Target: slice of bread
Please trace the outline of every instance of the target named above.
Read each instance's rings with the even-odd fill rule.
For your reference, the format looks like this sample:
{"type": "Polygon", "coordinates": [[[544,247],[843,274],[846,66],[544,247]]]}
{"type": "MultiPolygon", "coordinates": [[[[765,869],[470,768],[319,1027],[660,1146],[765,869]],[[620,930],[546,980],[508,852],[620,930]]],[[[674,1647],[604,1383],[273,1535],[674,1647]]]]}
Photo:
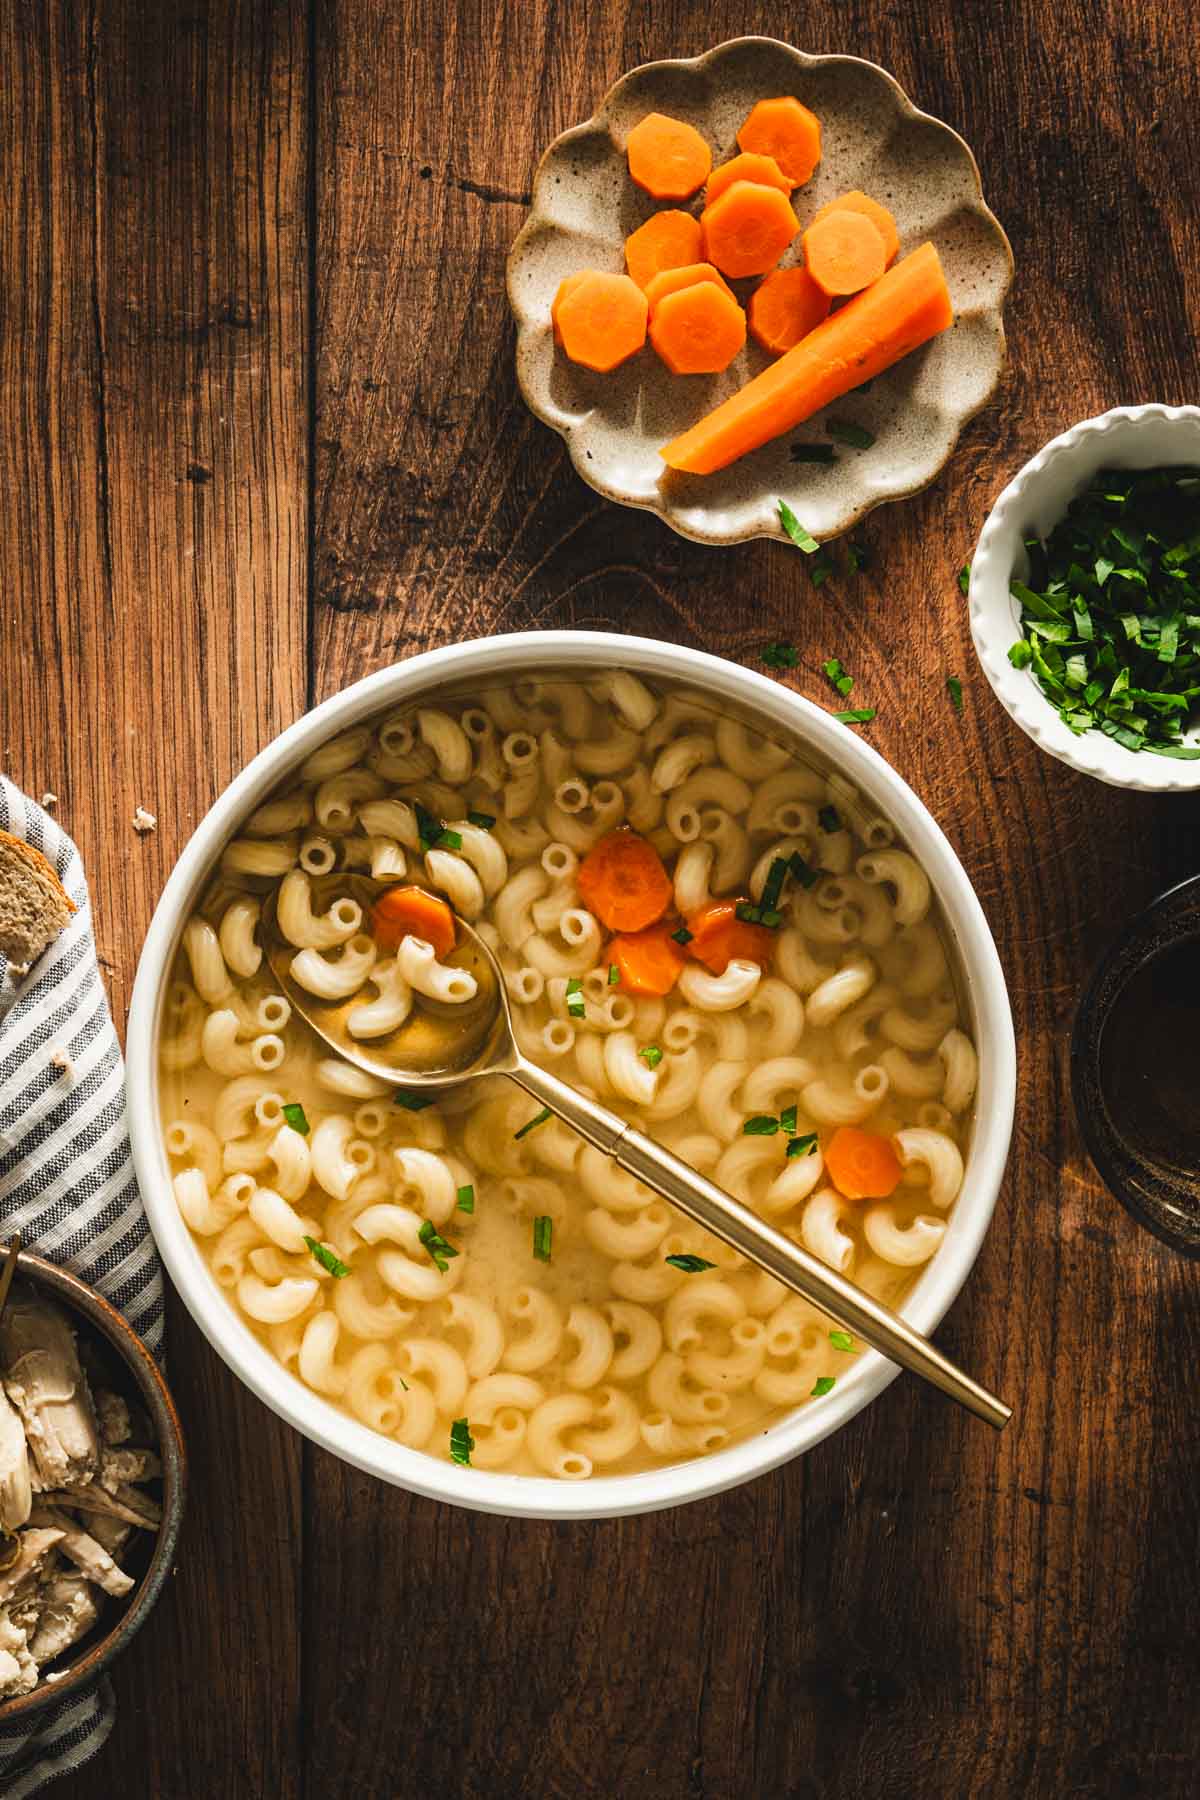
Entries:
{"type": "Polygon", "coordinates": [[[53,942],[76,909],[61,886],[52,866],[40,852],[22,840],[0,830],[0,953],[18,970],[26,968],[53,942]]]}

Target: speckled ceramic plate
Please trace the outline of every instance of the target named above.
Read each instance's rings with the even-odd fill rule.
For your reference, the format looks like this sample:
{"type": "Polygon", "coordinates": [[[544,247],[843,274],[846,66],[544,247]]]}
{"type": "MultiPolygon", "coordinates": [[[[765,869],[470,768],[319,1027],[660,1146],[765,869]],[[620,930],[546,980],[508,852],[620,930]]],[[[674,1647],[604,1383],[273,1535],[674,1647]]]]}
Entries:
{"type": "MultiPolygon", "coordinates": [[[[508,292],[518,322],[517,367],[522,393],[533,412],[562,435],[583,479],[612,500],[654,511],[685,537],[726,544],[761,535],[782,536],[777,503],[782,497],[819,539],[845,531],[875,505],[919,491],[941,471],[965,422],[987,402],[998,384],[1006,355],[1001,310],[1012,276],[1012,255],[1004,232],[983,201],[978,169],[967,144],[949,127],[916,109],[894,80],[878,66],[853,57],[808,55],[770,38],[733,39],[695,60],[656,62],[631,71],[610,91],[591,120],[554,140],[536,173],[532,209],[509,255],[508,292]],[[659,206],[630,182],[624,152],[629,129],[651,110],[690,120],[711,144],[715,165],[736,152],[736,131],[757,99],[793,93],[822,121],[823,159],[811,181],[792,197],[803,230],[822,203],[858,187],[887,205],[896,217],[903,256],[929,237],[939,250],[955,308],[956,326],[829,410],[866,428],[876,440],[866,451],[839,447],[833,465],[797,464],[789,453],[794,442],[827,442],[822,414],[710,477],[667,472],[660,448],[766,366],[769,359],[752,341],[723,375],[671,376],[650,346],[605,376],[572,364],[555,350],[549,309],[560,280],[585,266],[622,271],[624,239],[659,206]]],[[[743,300],[755,283],[734,283],[743,300]]],[[[798,236],[783,265],[799,255],[798,236]]]]}

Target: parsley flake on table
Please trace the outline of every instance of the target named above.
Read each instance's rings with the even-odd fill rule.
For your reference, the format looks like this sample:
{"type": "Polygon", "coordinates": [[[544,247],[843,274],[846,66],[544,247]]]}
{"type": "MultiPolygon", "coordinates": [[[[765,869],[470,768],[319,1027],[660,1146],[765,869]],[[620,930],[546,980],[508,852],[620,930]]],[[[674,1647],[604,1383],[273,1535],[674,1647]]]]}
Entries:
{"type": "Polygon", "coordinates": [[[963,709],[963,693],[961,679],[954,675],[949,675],[946,679],[947,690],[952,704],[957,712],[962,713],[963,709]]]}
{"type": "Polygon", "coordinates": [[[760,655],[765,666],[778,670],[794,668],[798,663],[798,652],[795,646],[786,642],[776,642],[767,645],[760,655]]]}
{"type": "Polygon", "coordinates": [[[869,723],[876,717],[876,708],[860,708],[848,710],[838,711],[832,715],[840,722],[847,723],[869,723]]]}
{"type": "Polygon", "coordinates": [[[966,563],[960,568],[957,578],[957,582],[960,592],[965,598],[968,594],[971,570],[971,563],[966,563]]]}
{"type": "Polygon", "coordinates": [[[838,658],[831,657],[822,664],[822,671],[833,687],[843,698],[849,695],[853,687],[853,678],[846,671],[838,658]]]}

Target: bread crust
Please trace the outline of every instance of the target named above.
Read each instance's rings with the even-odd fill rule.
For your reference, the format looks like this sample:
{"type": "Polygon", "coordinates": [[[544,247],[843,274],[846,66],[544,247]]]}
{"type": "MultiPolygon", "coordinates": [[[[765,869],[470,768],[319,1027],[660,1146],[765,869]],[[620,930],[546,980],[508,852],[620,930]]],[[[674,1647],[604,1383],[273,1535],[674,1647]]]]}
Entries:
{"type": "Polygon", "coordinates": [[[64,890],[55,870],[43,854],[25,841],[0,829],[0,851],[8,854],[25,866],[34,879],[28,885],[37,889],[38,908],[42,915],[45,928],[45,941],[33,954],[35,961],[55,939],[77,909],[64,890]]]}

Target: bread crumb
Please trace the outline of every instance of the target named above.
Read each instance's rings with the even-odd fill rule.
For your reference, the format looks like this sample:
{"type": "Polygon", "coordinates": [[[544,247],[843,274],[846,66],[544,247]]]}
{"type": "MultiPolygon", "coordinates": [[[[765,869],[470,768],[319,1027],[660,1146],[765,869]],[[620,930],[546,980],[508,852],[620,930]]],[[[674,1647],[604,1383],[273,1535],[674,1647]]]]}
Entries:
{"type": "Polygon", "coordinates": [[[50,1060],[52,1066],[61,1072],[69,1076],[74,1074],[74,1063],[63,1049],[57,1047],[52,1054],[50,1060]]]}
{"type": "Polygon", "coordinates": [[[59,796],[52,791],[48,790],[42,794],[40,802],[41,806],[47,810],[51,810],[58,805],[59,796]]]}
{"type": "Polygon", "coordinates": [[[142,835],[155,831],[157,827],[157,817],[139,805],[133,814],[132,824],[135,831],[142,835]]]}

